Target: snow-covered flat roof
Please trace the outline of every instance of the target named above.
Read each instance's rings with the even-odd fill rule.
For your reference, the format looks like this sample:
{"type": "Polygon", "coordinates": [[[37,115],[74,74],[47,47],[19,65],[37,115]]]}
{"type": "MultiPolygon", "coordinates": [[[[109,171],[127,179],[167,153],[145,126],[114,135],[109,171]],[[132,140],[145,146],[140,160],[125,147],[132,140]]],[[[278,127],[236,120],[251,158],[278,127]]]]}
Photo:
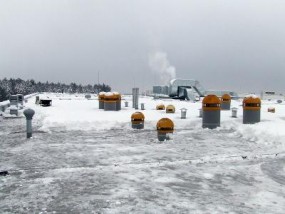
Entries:
{"type": "MultiPolygon", "coordinates": [[[[231,111],[221,111],[221,127],[213,130],[202,129],[202,119],[198,117],[202,102],[194,103],[176,100],[154,100],[150,97],[140,97],[139,101],[145,103],[145,130],[133,130],[130,124],[131,116],[136,110],[122,104],[122,110],[117,112],[107,112],[98,109],[98,99],[87,100],[83,95],[53,94],[45,94],[54,101],[52,107],[42,107],[35,104],[35,97],[31,97],[25,105],[34,109],[36,113],[33,120],[33,138],[25,139],[25,118],[0,120],[0,170],[9,170],[10,176],[0,177],[0,210],[7,213],[131,213],[242,213],[284,213],[284,185],[285,173],[284,169],[285,153],[285,107],[284,103],[279,104],[274,100],[262,102],[261,122],[253,125],[242,125],[242,100],[232,100],[232,107],[238,107],[238,118],[231,118],[231,111]],[[156,123],[162,116],[174,120],[175,130],[169,141],[159,142],[155,129],[156,123]],[[174,114],[167,114],[163,111],[156,111],[156,104],[174,105],[177,110],[174,114]],[[187,120],[180,119],[180,109],[187,108],[187,120]],[[275,107],[276,113],[267,113],[267,107],[275,107]]],[[[122,100],[132,101],[132,96],[122,96],[122,100]]]]}

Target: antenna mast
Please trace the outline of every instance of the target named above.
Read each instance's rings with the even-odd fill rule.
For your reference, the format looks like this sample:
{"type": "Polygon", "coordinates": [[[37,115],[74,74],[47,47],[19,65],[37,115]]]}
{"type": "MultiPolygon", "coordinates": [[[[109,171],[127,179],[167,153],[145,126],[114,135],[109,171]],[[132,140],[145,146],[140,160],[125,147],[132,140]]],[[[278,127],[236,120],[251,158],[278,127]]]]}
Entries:
{"type": "Polygon", "coordinates": [[[100,91],[100,86],[99,85],[100,81],[99,77],[100,79],[100,72],[98,70],[98,77],[97,75],[98,85],[98,95],[100,91]]]}

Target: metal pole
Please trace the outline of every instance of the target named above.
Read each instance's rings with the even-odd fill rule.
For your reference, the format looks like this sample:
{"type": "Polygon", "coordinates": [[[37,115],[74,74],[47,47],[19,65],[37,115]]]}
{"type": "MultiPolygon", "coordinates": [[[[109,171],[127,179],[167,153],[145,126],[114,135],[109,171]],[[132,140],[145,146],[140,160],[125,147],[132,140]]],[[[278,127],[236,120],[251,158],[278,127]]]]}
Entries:
{"type": "Polygon", "coordinates": [[[31,138],[32,136],[32,120],[26,120],[27,128],[27,138],[31,138]]]}
{"type": "Polygon", "coordinates": [[[98,87],[97,94],[101,93],[100,92],[99,88],[99,84],[100,80],[99,81],[100,74],[98,70],[98,87]]]}
{"type": "Polygon", "coordinates": [[[135,108],[135,88],[133,88],[132,91],[132,107],[135,108]]]}
{"type": "Polygon", "coordinates": [[[23,112],[26,118],[27,138],[31,138],[32,136],[32,119],[35,113],[35,111],[31,109],[27,109],[23,112]]]}
{"type": "Polygon", "coordinates": [[[136,92],[135,101],[135,109],[138,109],[139,101],[139,88],[136,88],[136,92]]]}

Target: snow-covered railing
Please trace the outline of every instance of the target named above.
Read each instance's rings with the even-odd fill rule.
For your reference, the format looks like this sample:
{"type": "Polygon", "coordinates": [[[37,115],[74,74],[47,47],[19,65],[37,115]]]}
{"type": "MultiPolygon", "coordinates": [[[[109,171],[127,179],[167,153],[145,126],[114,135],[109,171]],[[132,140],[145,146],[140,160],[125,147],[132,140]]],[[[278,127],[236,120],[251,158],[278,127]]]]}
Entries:
{"type": "Polygon", "coordinates": [[[32,94],[26,95],[25,94],[24,99],[28,99],[39,94],[40,93],[34,93],[32,94]]]}
{"type": "MultiPolygon", "coordinates": [[[[9,100],[5,100],[5,101],[0,102],[0,112],[2,109],[2,107],[7,108],[10,106],[10,101],[9,100]]],[[[39,94],[40,93],[34,93],[32,94],[26,95],[25,94],[24,99],[28,99],[39,94]]]]}
{"type": "Polygon", "coordinates": [[[8,100],[0,102],[0,111],[3,111],[10,106],[10,102],[11,101],[8,100]]]}
{"type": "Polygon", "coordinates": [[[6,105],[11,103],[9,102],[11,101],[8,100],[0,102],[0,106],[6,105]]]}

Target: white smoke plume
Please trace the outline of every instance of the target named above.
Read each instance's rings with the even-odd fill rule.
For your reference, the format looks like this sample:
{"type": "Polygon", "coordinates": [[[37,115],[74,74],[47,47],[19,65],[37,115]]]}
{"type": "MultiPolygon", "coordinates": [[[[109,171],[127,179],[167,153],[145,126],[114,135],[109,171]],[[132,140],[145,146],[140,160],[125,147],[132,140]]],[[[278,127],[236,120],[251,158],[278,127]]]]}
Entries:
{"type": "Polygon", "coordinates": [[[165,85],[169,83],[169,81],[176,78],[176,68],[173,66],[171,66],[167,58],[167,54],[164,52],[163,52],[157,51],[159,52],[154,52],[150,54],[149,55],[149,65],[152,70],[158,74],[163,85],[164,83],[165,85]]]}

